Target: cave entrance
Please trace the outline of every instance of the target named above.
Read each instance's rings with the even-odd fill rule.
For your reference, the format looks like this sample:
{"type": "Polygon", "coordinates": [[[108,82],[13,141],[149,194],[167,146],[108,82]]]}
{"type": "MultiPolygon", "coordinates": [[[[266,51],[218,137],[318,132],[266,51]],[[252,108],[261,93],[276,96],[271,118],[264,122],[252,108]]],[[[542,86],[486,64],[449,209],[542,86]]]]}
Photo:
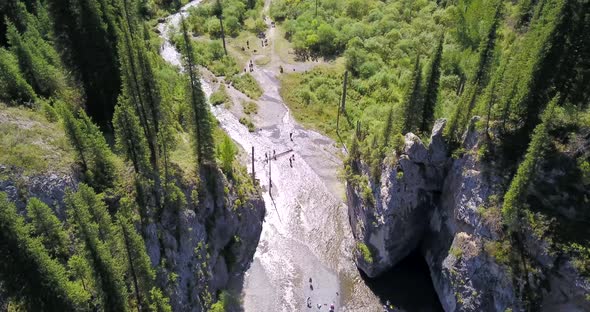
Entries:
{"type": "Polygon", "coordinates": [[[435,291],[427,264],[419,250],[415,250],[393,268],[376,278],[369,278],[361,270],[361,275],[369,287],[380,299],[383,305],[388,301],[397,309],[392,311],[423,312],[440,312],[444,311],[442,307],[435,291]]]}

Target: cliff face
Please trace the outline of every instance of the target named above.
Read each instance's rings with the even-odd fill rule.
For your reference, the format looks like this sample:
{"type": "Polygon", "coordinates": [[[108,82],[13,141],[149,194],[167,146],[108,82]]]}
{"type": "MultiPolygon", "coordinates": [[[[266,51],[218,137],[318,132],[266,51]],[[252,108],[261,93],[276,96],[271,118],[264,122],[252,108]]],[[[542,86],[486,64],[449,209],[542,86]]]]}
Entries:
{"type": "MultiPolygon", "coordinates": [[[[446,120],[437,121],[432,132],[429,146],[425,147],[418,137],[410,133],[405,136],[405,146],[401,155],[390,155],[386,157],[380,179],[377,183],[369,182],[372,198],[361,191],[368,186],[347,183],[347,191],[350,220],[354,234],[360,245],[365,244],[371,256],[359,250],[356,257],[357,264],[369,277],[375,277],[394,266],[414,249],[419,248],[429,267],[434,287],[445,311],[504,311],[509,308],[516,312],[524,309],[522,282],[518,283],[517,273],[505,258],[506,241],[501,239],[502,235],[500,208],[489,204],[502,197],[496,186],[502,182],[479,161],[478,153],[481,135],[473,126],[478,119],[474,119],[464,137],[462,155],[454,158],[448,156],[448,149],[442,136],[446,120]]],[[[547,311],[590,311],[590,302],[585,299],[590,292],[590,283],[573,268],[569,259],[551,254],[546,243],[530,234],[523,243],[523,249],[533,263],[534,281],[529,285],[539,296],[540,308],[547,311]]],[[[358,163],[362,175],[369,175],[368,167],[358,163]]]]}
{"type": "Polygon", "coordinates": [[[159,272],[158,281],[170,291],[170,301],[175,311],[202,311],[214,301],[218,292],[233,287],[232,281],[239,281],[249,265],[258,244],[265,212],[264,200],[259,192],[251,194],[245,202],[238,201],[237,191],[234,187],[217,168],[201,169],[200,187],[196,189],[194,185],[185,185],[183,188],[189,207],[179,212],[165,211],[161,224],[150,224],[146,231],[146,245],[153,264],[160,263],[163,256],[166,269],[159,272]],[[162,241],[164,246],[160,246],[159,234],[163,237],[162,241]],[[198,202],[195,202],[194,191],[197,191],[198,202]],[[171,273],[177,277],[171,279],[171,273]]]}
{"type": "MultiPolygon", "coordinates": [[[[183,201],[187,202],[180,211],[164,211],[161,223],[148,224],[143,232],[148,253],[154,266],[161,264],[157,269],[157,282],[170,296],[170,302],[174,311],[204,311],[206,307],[216,300],[219,291],[234,287],[232,281],[239,283],[241,277],[249,265],[258,244],[265,212],[264,200],[258,190],[246,195],[247,200],[238,200],[237,186],[227,180],[218,168],[208,168],[201,170],[199,186],[185,181],[176,181],[184,195],[183,201]]],[[[66,220],[64,197],[68,190],[75,190],[79,182],[73,174],[59,173],[44,173],[29,176],[17,168],[0,164],[0,192],[6,192],[20,211],[24,212],[28,198],[36,197],[50,206],[61,220],[66,220]]],[[[115,200],[111,199],[106,202],[110,205],[117,205],[115,200]]],[[[0,290],[0,309],[2,303],[0,290]]]]}

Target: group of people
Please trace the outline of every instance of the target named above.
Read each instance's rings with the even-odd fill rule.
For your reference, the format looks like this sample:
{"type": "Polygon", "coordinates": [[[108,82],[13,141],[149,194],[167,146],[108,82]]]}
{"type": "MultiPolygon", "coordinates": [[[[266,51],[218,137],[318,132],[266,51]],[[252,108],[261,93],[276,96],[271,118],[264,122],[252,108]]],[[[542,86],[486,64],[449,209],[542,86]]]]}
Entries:
{"type": "Polygon", "coordinates": [[[247,72],[247,70],[249,67],[249,71],[252,72],[254,71],[254,66],[252,60],[250,60],[248,65],[248,68],[245,68],[244,71],[245,72],[247,72]]]}
{"type": "MultiPolygon", "coordinates": [[[[306,303],[308,308],[312,308],[311,297],[307,297],[306,303]]],[[[324,306],[328,306],[328,304],[324,303],[323,305],[319,303],[316,306],[318,310],[322,310],[320,309],[324,306]]],[[[330,306],[329,312],[334,312],[335,310],[335,305],[333,302],[330,306]]],[[[313,288],[312,279],[310,276],[309,281],[310,284],[310,288],[313,292],[313,288]]],[[[339,295],[338,292],[335,294],[339,295]]]]}

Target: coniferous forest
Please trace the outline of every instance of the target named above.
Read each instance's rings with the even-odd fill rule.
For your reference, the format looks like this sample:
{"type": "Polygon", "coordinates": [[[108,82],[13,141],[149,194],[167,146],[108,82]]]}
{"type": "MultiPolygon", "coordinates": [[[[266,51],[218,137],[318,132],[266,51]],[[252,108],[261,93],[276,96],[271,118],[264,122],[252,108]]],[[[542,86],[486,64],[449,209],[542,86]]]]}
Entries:
{"type": "MultiPolygon", "coordinates": [[[[0,5],[0,311],[299,311],[323,304],[331,311],[584,311],[590,308],[590,4],[588,0],[196,0],[1,0],[0,5]],[[371,286],[371,279],[382,275],[414,251],[427,263],[428,287],[437,299],[415,305],[371,286]],[[338,281],[328,295],[308,289],[320,267],[338,281]],[[302,250],[309,251],[313,260],[298,261],[302,250]],[[274,295],[259,297],[260,288],[274,295]]],[[[419,291],[408,287],[401,296],[412,297],[419,291]]]]}

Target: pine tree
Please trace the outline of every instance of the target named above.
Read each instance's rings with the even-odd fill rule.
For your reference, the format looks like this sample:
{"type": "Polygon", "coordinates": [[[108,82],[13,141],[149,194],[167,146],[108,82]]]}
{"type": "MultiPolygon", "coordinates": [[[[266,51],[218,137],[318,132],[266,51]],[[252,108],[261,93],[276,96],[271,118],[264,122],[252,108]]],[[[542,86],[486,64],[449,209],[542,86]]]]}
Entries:
{"type": "Polygon", "coordinates": [[[535,175],[535,169],[538,163],[541,159],[546,148],[549,137],[548,129],[552,121],[554,111],[559,100],[557,95],[547,106],[543,114],[542,121],[534,130],[528,149],[521,164],[519,166],[516,174],[511,182],[510,186],[504,197],[504,202],[502,208],[502,213],[504,222],[508,227],[511,232],[515,232],[519,230],[519,224],[523,208],[525,204],[529,186],[535,175]]]}
{"type": "Polygon", "coordinates": [[[124,152],[128,160],[130,160],[133,165],[135,173],[144,174],[150,171],[149,157],[146,148],[145,137],[142,132],[139,119],[126,98],[122,95],[119,99],[119,104],[115,109],[113,120],[113,124],[115,132],[116,145],[119,150],[124,152]]]}
{"type": "Polygon", "coordinates": [[[58,108],[66,135],[70,142],[76,152],[76,156],[82,167],[82,172],[85,172],[89,170],[89,161],[86,156],[87,152],[86,142],[85,135],[82,130],[80,123],[69,108],[64,105],[60,105],[58,108]]]}
{"type": "Polygon", "coordinates": [[[438,99],[439,82],[441,74],[441,68],[444,38],[444,34],[440,37],[438,45],[435,50],[435,53],[430,64],[426,81],[426,87],[424,95],[422,118],[420,128],[421,132],[425,133],[429,132],[433,122],[434,112],[438,99]]]}
{"type": "Polygon", "coordinates": [[[220,25],[221,36],[224,50],[226,57],[228,54],[225,39],[225,34],[223,26],[223,8],[220,2],[220,0],[216,0],[216,3],[213,11],[215,16],[219,19],[220,25]]]}
{"type": "Polygon", "coordinates": [[[27,205],[27,216],[30,218],[33,229],[32,233],[41,241],[52,257],[59,260],[65,264],[70,254],[69,247],[69,239],[67,234],[64,230],[61,222],[47,205],[36,198],[31,198],[27,205]]]}
{"type": "MultiPolygon", "coordinates": [[[[147,311],[152,301],[151,292],[154,287],[155,281],[155,273],[151,266],[151,262],[146,251],[143,239],[137,232],[133,224],[131,211],[132,203],[127,199],[120,200],[122,206],[117,215],[117,222],[122,234],[127,258],[128,271],[131,279],[139,311],[143,310],[147,311]]],[[[160,305],[166,304],[161,301],[160,305]]]]}
{"type": "Polygon", "coordinates": [[[181,29],[184,41],[185,55],[184,54],[185,69],[189,76],[188,95],[193,117],[194,133],[196,137],[196,147],[197,161],[201,164],[205,163],[214,164],[214,144],[212,134],[212,127],[208,105],[200,83],[197,64],[194,58],[194,53],[190,37],[189,38],[186,22],[181,16],[181,29]]]}
{"type": "Polygon", "coordinates": [[[27,21],[25,31],[19,32],[14,24],[8,22],[7,37],[12,50],[18,60],[20,70],[28,82],[38,94],[47,97],[57,95],[67,87],[66,81],[61,62],[58,54],[54,47],[43,38],[38,28],[39,22],[35,16],[27,12],[23,4],[19,2],[18,9],[27,21]]]}
{"type": "Polygon", "coordinates": [[[390,107],[384,128],[382,138],[383,136],[383,147],[388,147],[393,129],[393,109],[391,108],[390,107]]]}
{"type": "MultiPolygon", "coordinates": [[[[122,127],[132,127],[133,125],[120,124],[120,133],[134,134],[138,140],[134,149],[126,149],[128,158],[132,159],[139,157],[139,161],[143,157],[140,153],[136,155],[128,154],[134,151],[140,152],[146,142],[149,150],[149,158],[151,166],[140,166],[137,158],[134,164],[134,168],[141,178],[153,186],[149,188],[154,196],[157,209],[159,215],[163,209],[161,195],[162,190],[160,174],[160,159],[162,153],[168,153],[167,142],[161,138],[160,125],[162,117],[160,87],[156,81],[152,62],[150,56],[150,52],[146,49],[144,40],[145,36],[139,35],[142,29],[137,20],[137,6],[135,1],[124,1],[118,5],[123,13],[119,21],[122,29],[118,47],[121,64],[121,75],[123,83],[123,93],[120,99],[131,104],[134,108],[143,132],[144,139],[139,139],[139,132],[135,129],[129,129],[122,131],[122,127]]],[[[142,182],[135,184],[142,189],[138,189],[138,193],[143,193],[142,182]]],[[[147,207],[142,207],[144,211],[148,211],[147,207]]],[[[142,220],[146,217],[144,213],[142,220]]]]}
{"type": "Polygon", "coordinates": [[[77,157],[82,166],[82,170],[85,175],[84,180],[101,192],[112,186],[115,178],[115,166],[113,160],[113,156],[108,145],[99,128],[93,123],[83,110],[79,111],[80,118],[76,118],[69,108],[64,105],[58,107],[64,126],[65,131],[68,138],[76,151],[77,157]]]}
{"type": "Polygon", "coordinates": [[[86,252],[86,256],[92,265],[95,277],[100,286],[103,304],[105,311],[128,311],[127,296],[121,270],[121,265],[117,263],[117,257],[110,252],[108,242],[100,239],[101,235],[99,225],[94,221],[90,211],[95,208],[90,206],[98,202],[93,190],[88,186],[80,184],[78,192],[68,194],[66,201],[68,209],[69,218],[73,224],[77,235],[83,243],[86,252]]]}
{"type": "Polygon", "coordinates": [[[411,132],[416,128],[418,119],[422,114],[421,91],[421,78],[422,70],[420,62],[420,56],[417,56],[414,67],[412,76],[403,104],[403,133],[411,132]]]}
{"type": "Polygon", "coordinates": [[[50,257],[40,240],[30,236],[30,227],[26,225],[22,217],[17,214],[15,206],[7,201],[6,193],[0,193],[0,279],[3,283],[3,287],[7,294],[20,299],[28,311],[77,311],[81,304],[89,299],[82,290],[68,280],[65,269],[60,263],[50,257]]]}
{"type": "Polygon", "coordinates": [[[80,118],[80,125],[84,140],[87,141],[84,144],[87,151],[87,158],[91,159],[91,166],[89,170],[87,178],[96,189],[101,192],[108,188],[112,187],[115,179],[115,168],[113,160],[113,154],[99,128],[91,121],[89,116],[84,111],[80,110],[79,112],[80,118]]]}
{"type": "Polygon", "coordinates": [[[3,48],[0,48],[0,100],[7,101],[19,101],[26,102],[35,100],[36,95],[32,87],[28,83],[20,71],[17,61],[13,55],[13,54],[3,48]]]}

